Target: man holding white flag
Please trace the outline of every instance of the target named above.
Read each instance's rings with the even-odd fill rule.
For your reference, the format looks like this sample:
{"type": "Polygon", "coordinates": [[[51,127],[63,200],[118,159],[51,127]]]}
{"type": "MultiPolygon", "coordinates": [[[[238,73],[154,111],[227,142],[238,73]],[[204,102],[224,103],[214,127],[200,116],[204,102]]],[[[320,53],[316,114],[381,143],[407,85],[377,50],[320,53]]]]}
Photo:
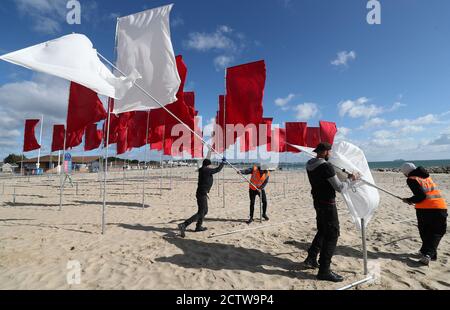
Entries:
{"type": "MultiPolygon", "coordinates": [[[[138,70],[142,76],[138,84],[142,88],[162,105],[166,105],[177,101],[176,95],[181,83],[177,68],[170,32],[170,14],[173,4],[118,18],[117,23],[117,68],[123,73],[128,74],[134,70],[138,70]]],[[[144,111],[161,107],[139,88],[134,85],[125,97],[115,102],[114,110],[115,114],[131,111],[144,111]]]]}
{"type": "Polygon", "coordinates": [[[304,264],[311,268],[320,268],[317,277],[320,280],[339,282],[343,281],[343,277],[335,273],[330,270],[331,261],[335,250],[340,232],[338,215],[336,205],[336,191],[341,193],[347,190],[353,181],[357,181],[357,176],[350,175],[349,180],[342,182],[339,180],[333,167],[328,161],[331,155],[332,146],[328,143],[324,142],[319,144],[314,151],[318,157],[308,161],[306,168],[312,189],[312,194],[317,217],[317,233],[308,252],[308,256],[304,264]],[[320,252],[319,264],[317,258],[320,252]]]}

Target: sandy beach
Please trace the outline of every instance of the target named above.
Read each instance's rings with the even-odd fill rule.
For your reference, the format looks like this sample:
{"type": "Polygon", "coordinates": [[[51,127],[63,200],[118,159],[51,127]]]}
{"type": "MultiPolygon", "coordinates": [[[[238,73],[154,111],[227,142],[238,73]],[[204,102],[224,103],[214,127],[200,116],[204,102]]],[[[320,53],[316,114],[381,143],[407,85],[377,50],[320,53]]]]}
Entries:
{"type": "MultiPolygon", "coordinates": [[[[145,185],[145,208],[142,207],[142,171],[128,172],[115,172],[110,175],[107,188],[106,233],[101,236],[101,185],[98,174],[80,174],[72,176],[76,185],[65,188],[63,209],[59,212],[59,176],[14,178],[3,176],[0,180],[0,289],[233,289],[274,289],[278,290],[335,289],[364,278],[363,271],[360,233],[356,228],[342,199],[338,199],[341,233],[332,268],[345,277],[344,283],[335,284],[315,280],[316,271],[303,269],[302,263],[306,256],[306,251],[315,233],[315,214],[305,171],[282,171],[274,172],[267,190],[270,222],[256,222],[249,226],[244,222],[248,216],[248,185],[244,184],[232,169],[226,169],[226,207],[222,208],[222,173],[210,193],[209,210],[205,224],[209,231],[194,234],[191,226],[185,240],[178,237],[177,224],[197,211],[195,196],[197,178],[194,168],[164,169],[163,189],[160,190],[160,170],[150,170],[145,185]],[[79,261],[82,269],[80,285],[67,284],[67,263],[74,260],[79,261]],[[220,236],[217,235],[240,229],[255,228],[268,224],[263,228],[220,236]]],[[[440,244],[438,260],[427,267],[421,267],[411,259],[421,246],[413,208],[388,195],[381,193],[381,204],[368,228],[367,237],[368,253],[370,268],[379,276],[374,282],[361,285],[357,289],[450,289],[450,238],[446,235],[440,244]]],[[[404,177],[400,173],[374,172],[377,184],[405,197],[411,196],[404,177]]],[[[446,198],[450,202],[450,175],[432,175],[446,198]]]]}

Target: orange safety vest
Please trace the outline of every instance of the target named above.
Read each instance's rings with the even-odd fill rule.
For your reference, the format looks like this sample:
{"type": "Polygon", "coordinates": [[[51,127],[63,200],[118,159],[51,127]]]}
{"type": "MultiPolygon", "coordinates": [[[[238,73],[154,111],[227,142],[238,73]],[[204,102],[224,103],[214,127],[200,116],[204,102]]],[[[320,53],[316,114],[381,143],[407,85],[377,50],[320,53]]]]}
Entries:
{"type": "Polygon", "coordinates": [[[262,175],[261,175],[257,166],[254,166],[253,169],[252,175],[250,180],[252,184],[249,185],[250,189],[255,190],[257,190],[261,188],[265,181],[270,175],[270,172],[265,173],[262,175]]]}
{"type": "Polygon", "coordinates": [[[434,182],[431,177],[425,179],[418,177],[410,177],[408,178],[418,182],[422,188],[426,195],[426,199],[416,204],[416,209],[447,209],[446,201],[442,196],[440,191],[438,190],[437,186],[434,182]]]}

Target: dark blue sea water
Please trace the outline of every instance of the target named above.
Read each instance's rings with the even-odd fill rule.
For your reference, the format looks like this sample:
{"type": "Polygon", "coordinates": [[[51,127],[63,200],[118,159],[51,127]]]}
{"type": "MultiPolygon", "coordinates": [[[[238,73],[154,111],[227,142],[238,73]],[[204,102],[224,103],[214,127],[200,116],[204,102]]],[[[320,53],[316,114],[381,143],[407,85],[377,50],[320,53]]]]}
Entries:
{"type": "MultiPolygon", "coordinates": [[[[445,160],[408,160],[408,162],[412,162],[417,166],[422,166],[426,168],[429,167],[450,167],[450,159],[445,160]]],[[[406,161],[402,160],[397,161],[375,162],[369,162],[370,169],[389,168],[399,168],[406,161]]],[[[282,163],[279,165],[283,170],[287,170],[304,169],[305,167],[305,163],[282,163]]]]}

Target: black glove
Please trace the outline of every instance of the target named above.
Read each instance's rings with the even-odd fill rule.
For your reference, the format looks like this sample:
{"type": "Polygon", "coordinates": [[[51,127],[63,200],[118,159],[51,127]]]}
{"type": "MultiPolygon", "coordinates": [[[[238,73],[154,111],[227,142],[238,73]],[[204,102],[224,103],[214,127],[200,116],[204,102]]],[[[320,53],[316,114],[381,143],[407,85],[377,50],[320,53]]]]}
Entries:
{"type": "Polygon", "coordinates": [[[228,160],[224,157],[223,156],[222,163],[226,163],[227,161],[228,160]]]}

